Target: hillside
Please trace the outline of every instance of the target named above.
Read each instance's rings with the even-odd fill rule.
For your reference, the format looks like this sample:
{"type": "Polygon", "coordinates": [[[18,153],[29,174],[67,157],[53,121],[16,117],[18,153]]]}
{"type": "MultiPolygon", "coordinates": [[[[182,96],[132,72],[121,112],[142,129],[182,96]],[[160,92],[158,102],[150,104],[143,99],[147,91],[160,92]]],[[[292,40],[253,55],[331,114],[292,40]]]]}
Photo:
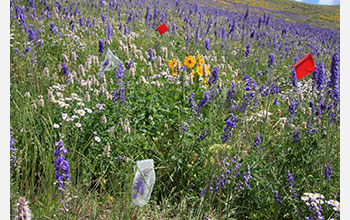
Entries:
{"type": "Polygon", "coordinates": [[[319,27],[335,29],[339,29],[340,25],[340,6],[315,5],[292,1],[293,0],[225,0],[227,1],[219,0],[211,0],[209,1],[203,1],[198,4],[200,5],[215,6],[218,8],[229,11],[234,10],[246,10],[246,7],[241,7],[248,5],[251,7],[251,11],[255,12],[259,14],[266,12],[266,13],[270,13],[274,16],[285,19],[286,21],[298,23],[304,23],[319,27]]]}

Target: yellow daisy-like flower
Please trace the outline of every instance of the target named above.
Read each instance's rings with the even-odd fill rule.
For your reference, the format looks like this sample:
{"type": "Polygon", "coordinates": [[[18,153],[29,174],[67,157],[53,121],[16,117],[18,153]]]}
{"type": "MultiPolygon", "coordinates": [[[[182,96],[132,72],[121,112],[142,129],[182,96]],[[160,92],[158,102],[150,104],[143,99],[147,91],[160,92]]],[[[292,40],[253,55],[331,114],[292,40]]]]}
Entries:
{"type": "Polygon", "coordinates": [[[195,58],[192,56],[188,56],[184,61],[184,65],[189,68],[193,68],[196,63],[195,58]]]}
{"type": "Polygon", "coordinates": [[[175,65],[176,65],[176,60],[174,57],[174,59],[169,61],[168,63],[168,67],[172,69],[170,70],[173,70],[175,65]]]}
{"type": "Polygon", "coordinates": [[[198,63],[199,63],[203,65],[204,63],[204,62],[201,55],[199,54],[197,55],[198,63]]]}
{"type": "Polygon", "coordinates": [[[176,78],[174,77],[178,75],[178,73],[177,72],[172,72],[172,78],[176,78]]]}
{"type": "Polygon", "coordinates": [[[204,85],[206,87],[208,87],[208,82],[209,78],[207,77],[203,79],[204,85]]]}
{"type": "Polygon", "coordinates": [[[201,66],[196,66],[196,72],[198,73],[199,77],[202,77],[203,73],[203,65],[199,65],[201,66]]]}
{"type": "Polygon", "coordinates": [[[193,70],[191,73],[192,78],[193,77],[195,77],[195,72],[193,70]]]}

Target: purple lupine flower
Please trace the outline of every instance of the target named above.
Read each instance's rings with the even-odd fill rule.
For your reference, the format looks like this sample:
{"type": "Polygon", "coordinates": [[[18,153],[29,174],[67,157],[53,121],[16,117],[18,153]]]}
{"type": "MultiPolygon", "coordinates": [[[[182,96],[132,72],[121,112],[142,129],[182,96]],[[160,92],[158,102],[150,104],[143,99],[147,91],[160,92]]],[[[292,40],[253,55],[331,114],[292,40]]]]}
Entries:
{"type": "Polygon", "coordinates": [[[298,130],[296,129],[294,132],[293,136],[294,142],[295,143],[297,143],[300,139],[298,130]]]}
{"type": "Polygon", "coordinates": [[[132,21],[132,12],[130,12],[129,16],[125,24],[126,24],[126,25],[132,21]]]}
{"type": "Polygon", "coordinates": [[[177,26],[176,27],[176,22],[174,22],[172,29],[172,34],[176,34],[177,26]]]}
{"type": "Polygon", "coordinates": [[[118,93],[118,99],[123,101],[124,103],[126,101],[124,95],[124,86],[121,88],[119,88],[118,93]]]}
{"type": "Polygon", "coordinates": [[[105,18],[107,17],[103,14],[101,14],[101,18],[103,23],[105,23],[105,18]]]}
{"type": "Polygon", "coordinates": [[[252,179],[252,177],[250,173],[250,167],[248,164],[248,169],[246,173],[245,172],[243,178],[246,188],[249,188],[250,187],[249,182],[250,179],[252,179]]]}
{"type": "Polygon", "coordinates": [[[204,107],[206,104],[208,100],[209,102],[209,93],[207,90],[204,95],[204,97],[201,101],[200,99],[200,104],[198,105],[204,107]]]}
{"type": "Polygon", "coordinates": [[[199,111],[199,108],[194,99],[195,96],[193,92],[192,91],[189,95],[189,100],[188,98],[189,105],[191,109],[191,111],[194,115],[196,117],[200,119],[201,119],[201,115],[199,111]]]}
{"type": "Polygon", "coordinates": [[[66,77],[66,82],[70,81],[69,80],[69,76],[70,72],[69,72],[67,67],[64,61],[62,64],[62,66],[64,74],[66,77]]]}
{"type": "Polygon", "coordinates": [[[200,197],[202,197],[206,191],[206,187],[205,189],[204,187],[200,194],[200,197]]]}
{"type": "Polygon", "coordinates": [[[292,172],[291,174],[288,170],[287,181],[288,179],[290,189],[289,192],[293,194],[292,195],[291,198],[293,199],[297,197],[297,194],[293,187],[294,183],[294,178],[293,180],[292,172]]]}
{"type": "Polygon", "coordinates": [[[148,51],[149,60],[148,58],[149,61],[153,61],[155,58],[152,51],[152,49],[151,47],[148,51]]]}
{"type": "Polygon", "coordinates": [[[330,168],[329,164],[325,164],[324,170],[324,174],[325,178],[326,179],[330,180],[330,175],[332,174],[331,170],[331,166],[330,168]]]}
{"type": "Polygon", "coordinates": [[[212,73],[212,75],[208,81],[209,85],[211,86],[215,83],[218,78],[218,67],[214,66],[212,73]]]}
{"type": "Polygon", "coordinates": [[[279,192],[275,190],[271,191],[276,194],[274,196],[274,197],[277,203],[278,202],[282,202],[282,200],[280,200],[279,196],[279,192]]]}
{"type": "Polygon", "coordinates": [[[125,65],[126,69],[130,69],[133,62],[134,62],[132,59],[130,62],[126,62],[125,65]]]}
{"type": "Polygon", "coordinates": [[[64,192],[65,190],[65,185],[68,186],[68,181],[72,178],[69,176],[69,172],[70,172],[68,160],[65,159],[63,155],[66,155],[68,152],[64,145],[62,140],[59,141],[55,143],[55,146],[58,147],[54,152],[55,158],[56,158],[55,165],[55,172],[56,178],[58,185],[58,189],[60,192],[64,192]]]}
{"type": "Polygon", "coordinates": [[[309,106],[312,110],[313,112],[315,108],[314,104],[314,101],[310,101],[309,104],[309,106]]]}
{"type": "Polygon", "coordinates": [[[116,71],[115,69],[115,75],[117,83],[118,84],[120,84],[124,78],[125,74],[124,76],[124,67],[121,61],[116,68],[115,66],[116,71]]]}
{"type": "Polygon", "coordinates": [[[17,59],[18,58],[21,58],[23,56],[18,48],[15,48],[14,50],[18,55],[17,59]]]}
{"type": "Polygon", "coordinates": [[[101,39],[99,42],[99,51],[100,55],[103,55],[104,51],[104,47],[103,42],[101,39]]]}
{"type": "Polygon", "coordinates": [[[249,104],[249,103],[250,102],[247,101],[243,102],[239,109],[239,112],[244,112],[249,104]]]}
{"type": "Polygon", "coordinates": [[[30,52],[32,48],[29,46],[25,49],[24,54],[25,54],[30,52]]]}
{"type": "Polygon", "coordinates": [[[269,93],[268,87],[267,89],[266,86],[264,84],[260,86],[259,90],[261,94],[261,96],[266,97],[269,93]]]}
{"type": "Polygon", "coordinates": [[[275,55],[271,53],[268,58],[268,67],[271,67],[274,63],[275,55]]]}
{"type": "Polygon", "coordinates": [[[248,57],[250,53],[250,50],[251,46],[252,45],[248,44],[247,43],[246,50],[243,54],[244,56],[248,57]]]}
{"type": "Polygon", "coordinates": [[[231,110],[233,103],[234,99],[234,95],[236,91],[236,85],[233,81],[231,87],[227,93],[227,94],[225,102],[227,103],[227,108],[230,108],[231,110]]]}
{"type": "MultiPolygon", "coordinates": [[[[12,137],[13,132],[10,129],[10,152],[11,158],[10,160],[13,165],[15,165],[16,161],[16,157],[15,156],[16,152],[16,148],[14,146],[15,143],[12,137]]],[[[11,163],[10,165],[10,169],[12,169],[11,163]]]]}
{"type": "Polygon", "coordinates": [[[84,25],[82,17],[80,17],[79,20],[80,27],[84,27],[84,25]]]}
{"type": "Polygon", "coordinates": [[[292,119],[295,115],[295,111],[297,107],[297,103],[298,104],[296,100],[292,99],[291,98],[290,104],[288,108],[289,113],[290,113],[292,119]]]}
{"type": "Polygon", "coordinates": [[[277,97],[276,99],[275,97],[274,103],[273,101],[273,105],[274,105],[278,107],[279,102],[277,97]]]}
{"type": "Polygon", "coordinates": [[[328,82],[329,91],[328,92],[330,97],[336,101],[336,103],[339,103],[340,96],[339,79],[339,61],[340,61],[339,57],[337,53],[335,53],[332,57],[331,69],[330,73],[331,72],[330,80],[328,82]]]}
{"type": "Polygon", "coordinates": [[[209,134],[208,128],[205,128],[203,133],[199,135],[200,139],[200,140],[204,140],[209,134]]]}
{"type": "Polygon", "coordinates": [[[205,43],[205,48],[206,50],[210,50],[210,47],[209,40],[206,40],[205,43]]]}
{"type": "Polygon", "coordinates": [[[261,149],[260,144],[261,144],[260,133],[258,132],[254,138],[254,147],[258,147],[256,148],[261,149]]]}
{"type": "Polygon", "coordinates": [[[222,135],[221,140],[222,138],[222,143],[225,144],[226,142],[230,142],[233,135],[232,129],[236,129],[236,127],[237,127],[235,122],[237,121],[237,116],[230,114],[230,119],[229,117],[226,121],[226,125],[224,129],[224,133],[222,135]]]}
{"type": "Polygon", "coordinates": [[[107,34],[107,38],[110,39],[112,37],[113,33],[113,29],[110,24],[108,20],[107,22],[106,29],[107,34]]]}
{"type": "Polygon", "coordinates": [[[244,20],[246,20],[248,18],[249,14],[249,8],[248,6],[246,12],[244,16],[244,20]]]}
{"type": "Polygon", "coordinates": [[[298,88],[297,78],[295,70],[295,68],[292,68],[292,85],[297,88],[298,88]]]}
{"type": "Polygon", "coordinates": [[[279,89],[278,85],[274,82],[273,81],[270,85],[270,91],[271,95],[274,95],[279,93],[279,89]]]}
{"type": "Polygon", "coordinates": [[[324,64],[317,62],[316,66],[316,70],[313,73],[313,80],[315,81],[316,87],[317,90],[320,91],[324,88],[325,80],[326,82],[325,69],[324,64]]]}
{"type": "Polygon", "coordinates": [[[52,33],[56,35],[58,33],[57,28],[54,23],[53,21],[50,25],[50,28],[49,28],[52,33]]]}

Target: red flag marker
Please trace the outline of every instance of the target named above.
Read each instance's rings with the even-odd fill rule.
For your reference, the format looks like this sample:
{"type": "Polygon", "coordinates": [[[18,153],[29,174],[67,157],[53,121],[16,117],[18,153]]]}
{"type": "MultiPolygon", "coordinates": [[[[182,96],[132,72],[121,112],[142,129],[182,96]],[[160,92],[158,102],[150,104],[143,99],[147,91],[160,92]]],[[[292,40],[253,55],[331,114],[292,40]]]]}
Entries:
{"type": "Polygon", "coordinates": [[[312,72],[316,70],[315,66],[311,53],[309,53],[295,64],[292,66],[295,68],[296,74],[298,80],[306,76],[312,72]]]}
{"type": "Polygon", "coordinates": [[[167,31],[168,31],[168,29],[166,25],[167,24],[163,24],[157,27],[157,28],[159,32],[161,35],[167,31]]]}

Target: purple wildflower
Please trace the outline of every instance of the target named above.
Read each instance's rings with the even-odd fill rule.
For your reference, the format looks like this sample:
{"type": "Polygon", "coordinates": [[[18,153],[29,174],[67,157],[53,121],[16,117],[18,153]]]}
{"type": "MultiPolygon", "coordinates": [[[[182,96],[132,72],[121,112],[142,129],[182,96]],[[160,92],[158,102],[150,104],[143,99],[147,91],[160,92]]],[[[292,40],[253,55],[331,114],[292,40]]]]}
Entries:
{"type": "Polygon", "coordinates": [[[66,82],[70,81],[69,80],[69,76],[70,72],[69,72],[67,67],[64,61],[62,64],[63,71],[66,77],[66,82]]]}
{"type": "Polygon", "coordinates": [[[148,58],[149,61],[153,61],[155,58],[153,54],[151,47],[148,51],[149,60],[148,58]]]}
{"type": "Polygon", "coordinates": [[[65,191],[64,186],[64,185],[68,186],[68,180],[70,180],[69,171],[70,171],[69,166],[68,160],[65,159],[63,155],[66,155],[68,152],[64,145],[62,140],[59,141],[55,143],[55,146],[58,147],[54,152],[55,158],[56,156],[55,167],[55,171],[56,179],[58,183],[58,187],[59,191],[63,192],[65,191]]]}
{"type": "Polygon", "coordinates": [[[330,180],[330,176],[332,172],[331,171],[331,166],[330,168],[329,164],[325,164],[324,170],[324,174],[325,178],[326,179],[330,180]]]}
{"type": "MultiPolygon", "coordinates": [[[[14,146],[15,143],[12,137],[13,132],[11,130],[10,133],[10,147],[11,163],[14,165],[16,162],[16,156],[15,158],[16,148],[14,146]]],[[[12,169],[12,167],[10,164],[10,169],[12,169]]]]}
{"type": "Polygon", "coordinates": [[[14,51],[18,54],[18,58],[21,58],[23,56],[18,48],[15,48],[14,51]]]}
{"type": "Polygon", "coordinates": [[[199,106],[200,106],[204,107],[209,99],[209,92],[207,92],[209,91],[205,92],[204,97],[200,102],[199,106]]]}
{"type": "Polygon", "coordinates": [[[256,148],[261,149],[260,144],[261,144],[260,133],[258,132],[254,138],[254,147],[258,147],[256,148]]]}
{"type": "Polygon", "coordinates": [[[195,96],[193,92],[191,92],[189,96],[188,103],[189,101],[189,105],[191,109],[191,111],[194,115],[194,116],[199,118],[200,120],[201,116],[201,115],[199,111],[199,108],[194,99],[195,96]]]}
{"type": "Polygon", "coordinates": [[[300,139],[298,130],[295,130],[293,135],[294,143],[297,143],[300,139]]]}
{"type": "Polygon", "coordinates": [[[275,55],[271,53],[268,58],[268,67],[271,67],[274,63],[275,55]]]}
{"type": "Polygon", "coordinates": [[[205,43],[205,48],[206,50],[210,50],[210,47],[209,40],[206,40],[205,43]]]}
{"type": "Polygon", "coordinates": [[[214,66],[212,73],[212,75],[209,80],[209,85],[211,86],[215,83],[218,78],[218,67],[214,66]]]}
{"type": "Polygon", "coordinates": [[[271,191],[276,194],[274,196],[274,197],[277,203],[278,202],[282,202],[282,200],[280,200],[279,196],[279,192],[275,190],[271,191]]]}
{"type": "Polygon", "coordinates": [[[291,174],[288,170],[287,181],[288,179],[290,189],[289,192],[293,194],[292,195],[291,198],[293,199],[297,197],[297,194],[293,187],[294,183],[294,178],[293,180],[292,172],[291,174]]]}
{"type": "Polygon", "coordinates": [[[101,39],[99,42],[99,51],[100,55],[103,55],[104,51],[104,47],[103,42],[101,39]]]}
{"type": "Polygon", "coordinates": [[[226,121],[226,125],[224,129],[224,133],[222,135],[221,140],[222,138],[222,142],[224,145],[227,141],[230,142],[233,135],[232,129],[236,129],[236,127],[237,127],[235,122],[237,121],[237,116],[230,114],[231,116],[226,121]]]}

